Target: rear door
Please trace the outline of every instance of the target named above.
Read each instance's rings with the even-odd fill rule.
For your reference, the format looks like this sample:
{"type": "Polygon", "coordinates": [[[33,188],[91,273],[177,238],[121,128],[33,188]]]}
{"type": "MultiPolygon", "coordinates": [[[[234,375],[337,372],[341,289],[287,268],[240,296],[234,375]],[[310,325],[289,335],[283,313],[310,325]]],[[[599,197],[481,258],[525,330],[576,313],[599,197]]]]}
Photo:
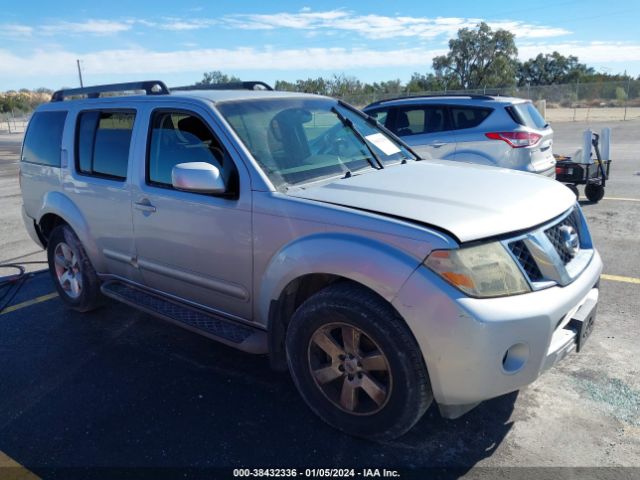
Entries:
{"type": "Polygon", "coordinates": [[[140,152],[139,166],[133,196],[133,217],[137,254],[137,262],[146,285],[156,290],[222,313],[245,319],[251,318],[252,253],[251,196],[248,174],[215,124],[211,114],[206,108],[175,102],[148,112],[145,119],[149,123],[146,153],[140,152]],[[209,162],[219,169],[225,181],[227,193],[219,195],[204,194],[175,190],[171,183],[171,172],[174,165],[189,162],[209,162]]]}
{"type": "Polygon", "coordinates": [[[97,266],[101,273],[113,274],[134,280],[138,280],[138,273],[131,263],[135,256],[131,212],[130,159],[131,144],[134,139],[134,125],[137,120],[137,111],[131,107],[123,108],[97,106],[93,108],[88,106],[78,111],[75,119],[76,123],[73,131],[73,146],[72,151],[63,150],[63,158],[68,158],[71,168],[63,169],[62,185],[66,194],[80,210],[96,243],[101,261],[97,266]]]}
{"type": "Polygon", "coordinates": [[[494,110],[490,108],[465,105],[450,105],[450,111],[452,126],[456,131],[457,148],[454,160],[483,164],[493,166],[506,166],[510,150],[501,142],[490,142],[484,134],[489,131],[486,126],[494,110]]]}
{"type": "Polygon", "coordinates": [[[394,108],[392,114],[393,121],[391,127],[392,131],[402,138],[419,155],[424,158],[437,158],[448,159],[452,158],[456,150],[456,141],[455,134],[451,130],[447,107],[443,105],[408,105],[394,108]]]}

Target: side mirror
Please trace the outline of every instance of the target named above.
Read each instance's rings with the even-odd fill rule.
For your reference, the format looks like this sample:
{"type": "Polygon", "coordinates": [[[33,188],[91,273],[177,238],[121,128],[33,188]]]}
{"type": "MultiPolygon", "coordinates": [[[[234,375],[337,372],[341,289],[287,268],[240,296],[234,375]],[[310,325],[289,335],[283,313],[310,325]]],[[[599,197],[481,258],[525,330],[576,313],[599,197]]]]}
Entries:
{"type": "Polygon", "coordinates": [[[175,165],[172,170],[172,183],[173,187],[179,190],[200,193],[218,194],[226,192],[226,186],[218,168],[206,162],[190,162],[175,165]]]}

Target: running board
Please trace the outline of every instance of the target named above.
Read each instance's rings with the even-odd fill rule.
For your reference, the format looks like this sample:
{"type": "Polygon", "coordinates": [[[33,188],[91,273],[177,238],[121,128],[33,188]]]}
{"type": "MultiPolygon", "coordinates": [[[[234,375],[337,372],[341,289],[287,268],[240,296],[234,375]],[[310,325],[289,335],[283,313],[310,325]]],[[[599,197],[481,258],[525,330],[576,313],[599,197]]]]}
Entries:
{"type": "Polygon", "coordinates": [[[243,351],[250,353],[261,354],[267,353],[267,337],[266,332],[249,326],[228,320],[222,317],[168,298],[144,290],[118,281],[108,281],[101,286],[102,293],[106,296],[187,329],[243,351]]]}

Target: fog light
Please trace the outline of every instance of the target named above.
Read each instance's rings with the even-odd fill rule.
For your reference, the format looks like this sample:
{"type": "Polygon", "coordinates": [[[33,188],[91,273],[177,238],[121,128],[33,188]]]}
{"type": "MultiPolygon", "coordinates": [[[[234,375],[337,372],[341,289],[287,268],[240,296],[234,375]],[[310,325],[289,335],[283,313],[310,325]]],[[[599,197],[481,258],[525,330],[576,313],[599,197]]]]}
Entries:
{"type": "Polygon", "coordinates": [[[529,354],[529,345],[522,343],[518,343],[510,347],[504,354],[502,363],[504,371],[510,374],[515,373],[521,369],[527,361],[529,354]]]}

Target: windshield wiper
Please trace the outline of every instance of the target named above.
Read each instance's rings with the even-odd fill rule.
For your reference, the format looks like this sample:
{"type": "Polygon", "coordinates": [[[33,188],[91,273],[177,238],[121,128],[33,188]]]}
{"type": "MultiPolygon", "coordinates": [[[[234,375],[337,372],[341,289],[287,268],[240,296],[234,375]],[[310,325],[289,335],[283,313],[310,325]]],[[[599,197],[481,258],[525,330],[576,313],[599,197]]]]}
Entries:
{"type": "Polygon", "coordinates": [[[342,114],[335,107],[331,107],[331,111],[336,115],[343,125],[350,129],[356,136],[366,147],[369,151],[372,157],[375,161],[378,166],[377,168],[370,159],[368,159],[373,168],[383,169],[384,167],[379,157],[372,148],[369,144],[366,139],[357,129],[351,120],[346,117],[342,114]]]}

